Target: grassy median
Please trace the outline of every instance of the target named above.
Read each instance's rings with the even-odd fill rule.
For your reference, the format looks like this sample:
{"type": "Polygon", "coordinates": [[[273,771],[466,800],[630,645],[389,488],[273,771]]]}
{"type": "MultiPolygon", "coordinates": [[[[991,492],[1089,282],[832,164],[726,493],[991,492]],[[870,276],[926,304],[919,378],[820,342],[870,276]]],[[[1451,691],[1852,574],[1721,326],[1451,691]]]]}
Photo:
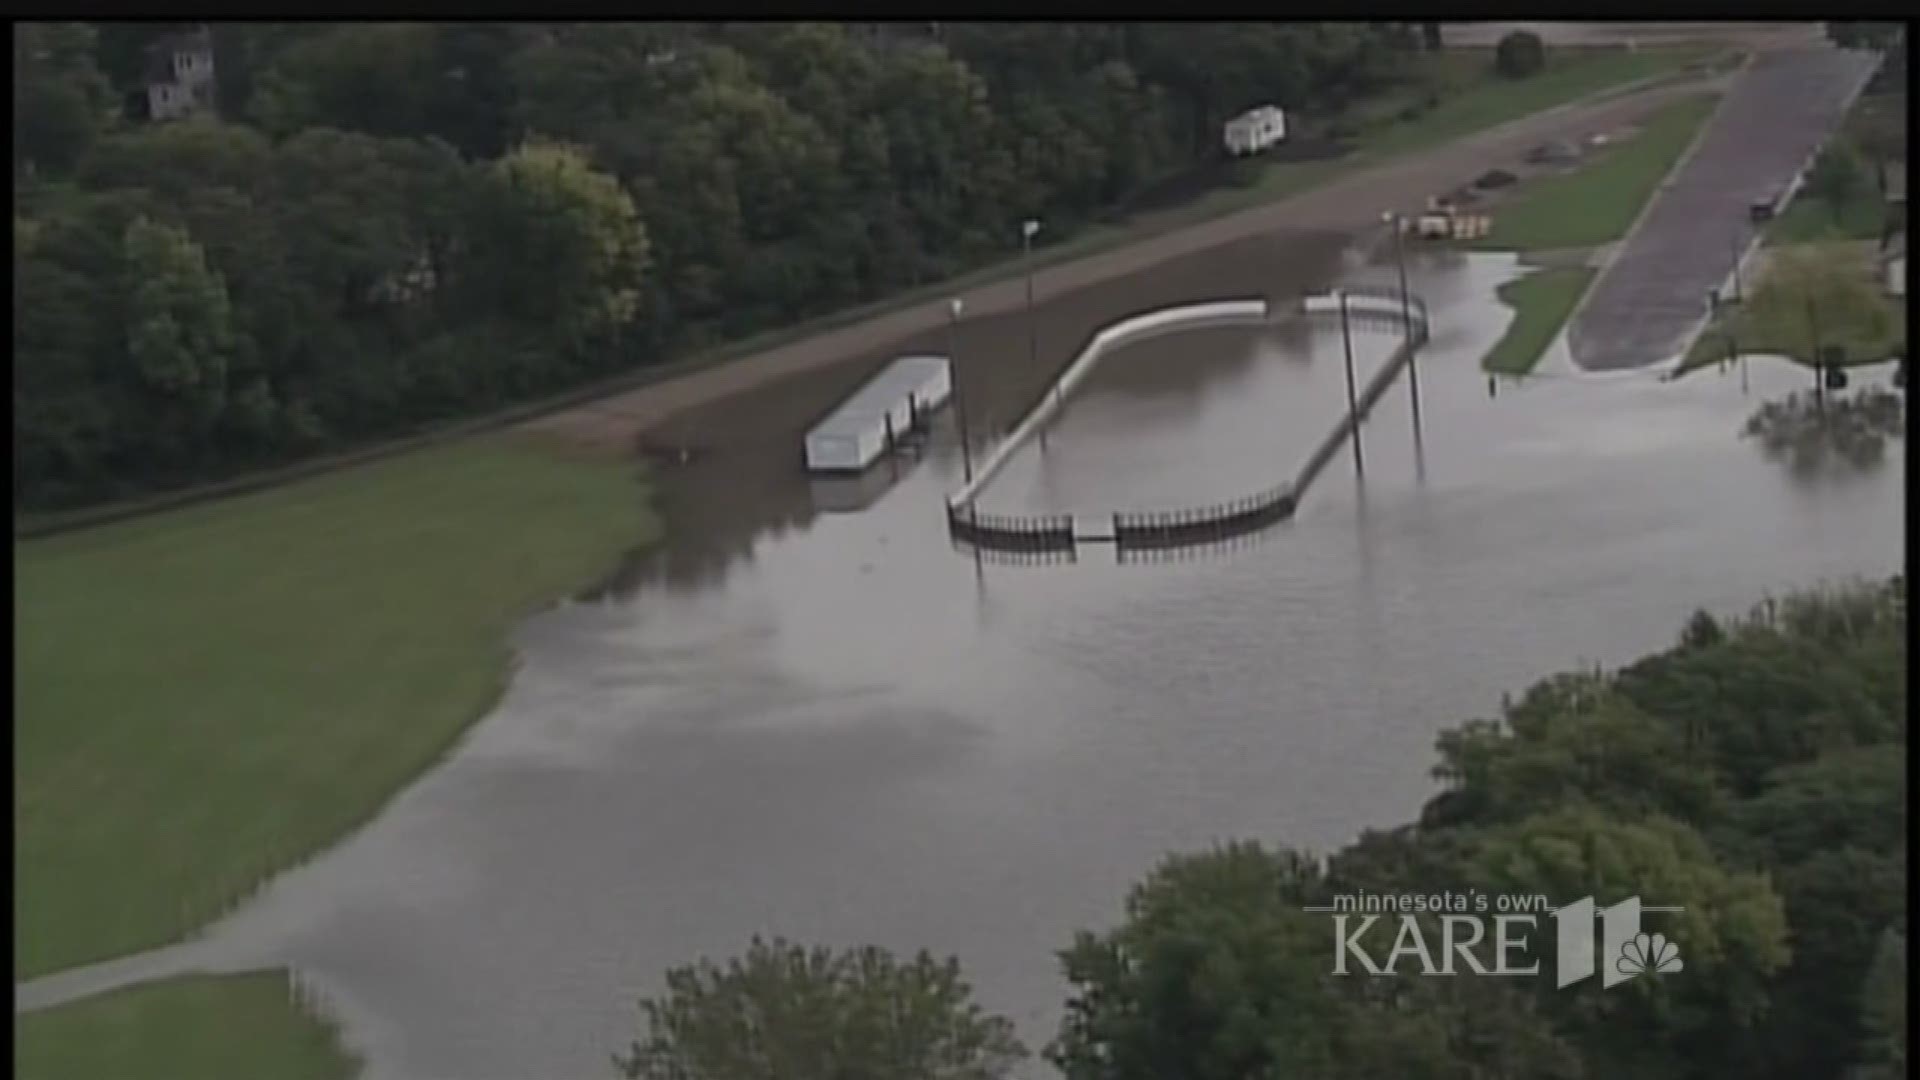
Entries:
{"type": "Polygon", "coordinates": [[[102,995],[60,1008],[16,1017],[14,1075],[22,1080],[118,1080],[142,1077],[206,1080],[331,1080],[354,1073],[357,1062],[343,1049],[332,1025],[312,1020],[290,1002],[285,972],[274,971],[232,976],[189,978],[102,995]]]}
{"type": "Polygon", "coordinates": [[[1585,267],[1557,267],[1535,271],[1501,286],[1496,295],[1516,313],[1505,333],[1483,360],[1483,367],[1490,372],[1511,375],[1524,375],[1532,370],[1553,340],[1592,280],[1595,271],[1585,267]]]}
{"type": "Polygon", "coordinates": [[[15,974],[28,977],[168,943],[217,917],[262,881],[343,836],[440,755],[497,698],[508,668],[507,632],[520,617],[609,570],[622,553],[652,537],[654,527],[630,463],[572,460],[513,436],[503,435],[402,456],[275,490],[56,538],[15,544],[15,974]]]}
{"type": "Polygon", "coordinates": [[[1530,251],[1592,247],[1625,237],[1646,204],[1689,146],[1718,101],[1713,95],[1696,95],[1668,104],[1653,114],[1634,137],[1600,151],[1591,162],[1571,172],[1530,181],[1511,199],[1495,209],[1490,234],[1473,246],[1483,250],[1530,251]]]}

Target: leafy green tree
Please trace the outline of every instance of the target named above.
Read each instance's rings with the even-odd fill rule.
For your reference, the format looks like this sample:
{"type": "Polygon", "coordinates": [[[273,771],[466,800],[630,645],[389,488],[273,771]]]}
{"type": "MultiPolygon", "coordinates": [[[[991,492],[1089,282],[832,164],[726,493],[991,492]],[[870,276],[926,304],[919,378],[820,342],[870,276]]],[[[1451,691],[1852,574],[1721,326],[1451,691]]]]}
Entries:
{"type": "Polygon", "coordinates": [[[573,335],[618,329],[632,319],[638,308],[640,280],[648,261],[648,236],[631,199],[613,177],[594,169],[582,151],[561,144],[529,143],[515,149],[493,167],[493,185],[503,218],[495,223],[511,241],[495,250],[495,258],[515,258],[519,273],[497,275],[504,288],[500,301],[533,317],[550,319],[573,335]]]}
{"type": "Polygon", "coordinates": [[[1134,1080],[1178,1076],[1202,1080],[1266,1076],[1450,1078],[1472,1076],[1578,1077],[1579,1061],[1528,999],[1489,979],[1438,987],[1449,980],[1345,978],[1330,973],[1336,930],[1328,916],[1301,909],[1325,900],[1328,886],[1316,861],[1294,852],[1239,843],[1167,860],[1131,893],[1123,925],[1105,934],[1080,933],[1062,957],[1074,992],[1058,1039],[1047,1054],[1069,1080],[1134,1080]]]}
{"type": "Polygon", "coordinates": [[[1747,318],[1770,342],[1809,363],[1816,361],[1816,348],[1884,339],[1889,335],[1896,315],[1868,261],[1858,258],[1843,244],[1820,244],[1781,249],[1775,255],[1749,300],[1747,318]]]}
{"type": "Polygon", "coordinates": [[[250,117],[265,131],[279,138],[312,128],[327,127],[385,136],[407,136],[428,134],[439,78],[436,28],[427,24],[397,22],[340,24],[292,41],[260,74],[248,105],[250,117]]]}
{"type": "Polygon", "coordinates": [[[1632,821],[1580,807],[1547,812],[1487,834],[1472,865],[1472,879],[1483,891],[1546,895],[1557,898],[1592,896],[1603,906],[1636,894],[1649,902],[1684,907],[1681,913],[1663,916],[1662,932],[1677,945],[1688,975],[1685,979],[1640,978],[1605,993],[1543,989],[1544,1006],[1600,1075],[1668,1075],[1676,1061],[1692,1060],[1751,1032],[1768,1010],[1772,979],[1791,959],[1784,906],[1765,876],[1723,869],[1700,834],[1676,822],[1655,817],[1632,821]],[[1617,1035],[1624,1030],[1642,1032],[1640,1044],[1622,1044],[1617,1035]]]}
{"type": "Polygon", "coordinates": [[[640,1002],[646,1031],[626,1055],[615,1059],[623,1075],[634,1080],[738,1080],[745,1077],[835,1077],[847,1080],[999,1080],[1027,1056],[1007,1019],[987,1014],[977,1006],[955,960],[938,961],[923,952],[904,964],[877,947],[838,952],[755,938],[745,956],[720,966],[708,961],[668,972],[666,994],[640,1002]]]}
{"type": "Polygon", "coordinates": [[[228,368],[238,345],[225,284],[206,264],[204,251],[182,230],[142,218],[129,225],[124,242],[126,269],[130,287],[126,350],[133,371],[159,412],[159,425],[171,429],[170,450],[186,456],[202,450],[204,437],[226,404],[228,368]]]}
{"type": "Polygon", "coordinates": [[[96,33],[90,25],[78,23],[15,23],[13,29],[14,94],[13,113],[15,173],[34,168],[62,174],[80,160],[89,145],[112,124],[115,108],[111,86],[96,65],[96,33]]]}
{"type": "Polygon", "coordinates": [[[1503,76],[1516,79],[1529,77],[1543,69],[1546,61],[1546,51],[1544,43],[1538,35],[1530,31],[1514,31],[1502,37],[1496,45],[1495,56],[1495,67],[1503,76]]]}
{"type": "Polygon", "coordinates": [[[1826,34],[1830,41],[1841,48],[1870,49],[1889,49],[1901,43],[1904,37],[1904,24],[1899,22],[1853,21],[1838,21],[1825,23],[1826,34]]]}
{"type": "Polygon", "coordinates": [[[1862,157],[1849,140],[1835,140],[1818,157],[1806,180],[1806,192],[1825,205],[1833,219],[1838,222],[1847,207],[1867,189],[1869,178],[1862,157]]]}

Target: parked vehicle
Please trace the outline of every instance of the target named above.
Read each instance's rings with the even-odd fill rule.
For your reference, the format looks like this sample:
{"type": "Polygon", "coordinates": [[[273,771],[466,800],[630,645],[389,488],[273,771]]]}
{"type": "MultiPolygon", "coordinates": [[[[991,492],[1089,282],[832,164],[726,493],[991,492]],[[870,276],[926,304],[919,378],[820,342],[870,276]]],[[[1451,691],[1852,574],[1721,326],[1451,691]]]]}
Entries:
{"type": "Polygon", "coordinates": [[[1261,153],[1284,140],[1287,132],[1285,116],[1282,110],[1273,106],[1261,106],[1228,120],[1224,126],[1223,139],[1227,153],[1237,157],[1261,153]]]}

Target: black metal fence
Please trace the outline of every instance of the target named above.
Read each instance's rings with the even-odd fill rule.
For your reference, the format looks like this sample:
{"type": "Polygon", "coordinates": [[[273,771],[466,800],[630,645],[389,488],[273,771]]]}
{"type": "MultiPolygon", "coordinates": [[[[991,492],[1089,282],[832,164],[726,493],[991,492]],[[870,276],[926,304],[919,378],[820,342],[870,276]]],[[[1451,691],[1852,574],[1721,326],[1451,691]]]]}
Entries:
{"type": "Polygon", "coordinates": [[[1063,547],[1031,549],[1009,549],[975,544],[955,537],[953,541],[954,549],[966,557],[976,559],[983,563],[1001,566],[1037,566],[1065,564],[1078,562],[1078,550],[1074,547],[1063,547]]]}
{"type": "Polygon", "coordinates": [[[962,509],[950,504],[946,507],[949,530],[952,536],[983,549],[1022,551],[1072,549],[1074,545],[1073,518],[1069,515],[1050,515],[1028,516],[980,514],[971,503],[962,509]]]}
{"type": "Polygon", "coordinates": [[[1206,543],[1258,529],[1291,515],[1295,507],[1295,495],[1290,484],[1231,501],[1207,506],[1160,511],[1118,512],[1112,515],[1115,542],[1121,546],[1145,547],[1206,543]]]}
{"type": "MultiPolygon", "coordinates": [[[[1406,294],[1404,300],[1404,314],[1412,324],[1412,337],[1416,347],[1426,344],[1430,336],[1430,322],[1427,305],[1418,295],[1406,294]]],[[[1347,315],[1350,325],[1366,327],[1386,326],[1398,330],[1403,323],[1401,310],[1386,312],[1373,307],[1356,308],[1349,305],[1347,315]]],[[[1403,303],[1403,294],[1397,289],[1363,286],[1340,290],[1350,297],[1370,300],[1393,305],[1398,309],[1403,303]]],[[[1340,316],[1339,307],[1307,311],[1310,318],[1338,323],[1340,316]]]]}

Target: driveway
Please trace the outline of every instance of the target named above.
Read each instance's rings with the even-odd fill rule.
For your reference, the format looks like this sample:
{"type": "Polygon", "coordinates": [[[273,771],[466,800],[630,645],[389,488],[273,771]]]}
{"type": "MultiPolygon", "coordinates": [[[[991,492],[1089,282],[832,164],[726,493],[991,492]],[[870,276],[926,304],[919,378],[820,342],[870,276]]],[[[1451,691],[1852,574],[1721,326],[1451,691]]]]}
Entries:
{"type": "Polygon", "coordinates": [[[1866,53],[1820,48],[1759,54],[1735,80],[1689,154],[1657,192],[1635,228],[1606,267],[1569,326],[1568,344],[1575,363],[1586,370],[1617,370],[1664,362],[1681,352],[1708,315],[1708,295],[1729,279],[1736,261],[1755,239],[1749,215],[1751,205],[1789,187],[1838,124],[1874,69],[1876,58],[1866,53]]]}

